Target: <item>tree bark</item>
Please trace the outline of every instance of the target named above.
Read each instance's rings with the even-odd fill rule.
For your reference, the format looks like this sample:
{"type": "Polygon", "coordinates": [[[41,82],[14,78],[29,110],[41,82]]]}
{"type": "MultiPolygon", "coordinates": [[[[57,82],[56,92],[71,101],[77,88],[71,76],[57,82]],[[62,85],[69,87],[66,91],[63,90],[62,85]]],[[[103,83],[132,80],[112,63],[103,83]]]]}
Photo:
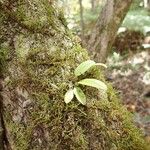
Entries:
{"type": "Polygon", "coordinates": [[[94,68],[79,78],[74,76],[74,70],[79,64],[89,58],[86,51],[81,47],[73,36],[68,30],[64,19],[62,13],[53,1],[45,0],[0,0],[0,58],[3,76],[2,87],[3,87],[2,94],[3,98],[1,108],[2,116],[0,122],[1,127],[4,131],[0,136],[2,143],[1,148],[4,147],[8,150],[94,150],[108,150],[112,149],[137,150],[146,150],[147,148],[142,136],[132,122],[130,114],[126,110],[120,103],[112,87],[104,79],[99,69],[94,68]],[[81,87],[85,92],[87,99],[87,103],[84,107],[74,98],[67,106],[64,102],[64,95],[67,90],[83,78],[95,78],[101,80],[107,84],[108,88],[107,93],[87,87],[81,87]]]}
{"type": "Polygon", "coordinates": [[[91,11],[94,12],[96,7],[99,3],[99,0],[91,0],[91,11]]]}
{"type": "Polygon", "coordinates": [[[92,57],[93,58],[98,62],[105,62],[110,49],[113,43],[116,36],[116,34],[126,14],[127,13],[132,2],[132,0],[122,0],[124,1],[118,0],[107,0],[105,5],[102,10],[100,14],[96,24],[93,30],[87,46],[87,48],[89,51],[92,57]]]}
{"type": "Polygon", "coordinates": [[[144,7],[148,9],[149,11],[150,9],[150,0],[143,0],[144,4],[144,7]]]}
{"type": "Polygon", "coordinates": [[[79,0],[80,10],[80,19],[81,33],[81,39],[84,40],[84,23],[83,10],[82,0],[79,0]]]}

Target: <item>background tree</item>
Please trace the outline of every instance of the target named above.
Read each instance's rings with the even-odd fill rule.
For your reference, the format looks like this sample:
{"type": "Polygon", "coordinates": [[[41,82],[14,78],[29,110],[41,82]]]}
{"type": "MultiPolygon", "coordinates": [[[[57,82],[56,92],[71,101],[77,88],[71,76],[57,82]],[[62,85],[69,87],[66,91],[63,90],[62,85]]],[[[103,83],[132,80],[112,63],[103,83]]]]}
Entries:
{"type": "Polygon", "coordinates": [[[117,1],[111,0],[107,0],[105,5],[102,10],[100,14],[96,24],[93,30],[90,38],[87,47],[91,54],[94,59],[98,62],[105,62],[106,60],[107,55],[111,48],[117,33],[118,29],[120,26],[126,14],[127,13],[132,2],[132,0],[117,1]]]}
{"type": "Polygon", "coordinates": [[[144,6],[146,8],[150,10],[150,0],[143,0],[144,6]]]}
{"type": "Polygon", "coordinates": [[[80,17],[81,31],[81,38],[84,39],[84,22],[83,11],[82,0],[79,0],[80,10],[80,17]]]}
{"type": "Polygon", "coordinates": [[[120,103],[112,87],[104,79],[101,70],[95,68],[79,78],[95,78],[104,81],[108,87],[107,93],[100,92],[92,88],[87,87],[83,87],[85,93],[87,97],[87,104],[84,106],[78,103],[75,98],[68,106],[64,102],[64,95],[67,89],[73,86],[79,79],[74,76],[74,69],[82,62],[88,59],[87,52],[83,49],[81,47],[67,28],[62,13],[54,2],[47,0],[28,0],[16,1],[0,0],[0,40],[1,62],[3,66],[1,71],[3,75],[3,80],[1,83],[3,87],[2,96],[3,96],[1,112],[3,135],[2,139],[6,149],[19,150],[37,150],[41,149],[50,150],[61,150],[80,149],[84,150],[91,149],[124,149],[146,150],[146,145],[139,132],[132,123],[130,115],[120,103]]]}
{"type": "Polygon", "coordinates": [[[97,7],[98,4],[99,6],[100,1],[98,0],[91,0],[91,9],[94,13],[96,7],[97,7]]]}

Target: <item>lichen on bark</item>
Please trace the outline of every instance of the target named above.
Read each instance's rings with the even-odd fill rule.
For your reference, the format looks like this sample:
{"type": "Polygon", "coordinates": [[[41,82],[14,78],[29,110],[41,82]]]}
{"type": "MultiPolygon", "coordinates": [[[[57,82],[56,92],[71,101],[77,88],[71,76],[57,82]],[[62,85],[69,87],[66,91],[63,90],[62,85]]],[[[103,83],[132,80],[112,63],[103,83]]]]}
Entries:
{"type": "Polygon", "coordinates": [[[105,81],[101,70],[94,68],[79,78],[92,77],[104,81],[108,87],[107,96],[104,96],[95,89],[87,87],[83,87],[85,93],[87,97],[87,102],[86,106],[83,106],[74,99],[70,104],[66,105],[64,102],[64,95],[67,90],[72,85],[79,79],[74,76],[74,69],[82,62],[89,59],[86,50],[82,49],[80,45],[75,40],[73,35],[68,30],[64,24],[62,16],[61,17],[56,6],[51,4],[49,0],[17,0],[16,2],[4,0],[0,2],[0,16],[1,20],[0,25],[0,43],[3,50],[7,49],[7,57],[4,59],[7,64],[6,71],[3,73],[5,78],[3,82],[3,115],[6,131],[7,129],[7,138],[11,146],[12,150],[37,150],[41,149],[48,150],[77,150],[101,149],[108,150],[112,149],[137,150],[146,150],[146,145],[139,131],[132,123],[130,114],[127,111],[120,103],[111,85],[105,81]]]}

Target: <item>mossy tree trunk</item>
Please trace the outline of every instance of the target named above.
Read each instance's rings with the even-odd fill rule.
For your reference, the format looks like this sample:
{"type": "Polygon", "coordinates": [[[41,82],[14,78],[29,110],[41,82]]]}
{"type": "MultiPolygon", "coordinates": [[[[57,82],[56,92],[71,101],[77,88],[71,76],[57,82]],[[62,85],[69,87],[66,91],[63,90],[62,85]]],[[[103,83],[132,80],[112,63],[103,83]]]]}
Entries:
{"type": "MultiPolygon", "coordinates": [[[[74,69],[82,62],[88,59],[87,52],[81,47],[68,30],[61,11],[51,1],[45,0],[0,0],[0,52],[1,70],[3,77],[1,83],[3,87],[1,94],[3,98],[1,108],[1,116],[0,120],[2,124],[0,132],[0,136],[2,143],[0,149],[17,150],[96,150],[100,149],[107,150],[113,149],[130,150],[145,150],[146,146],[139,132],[134,126],[131,120],[130,114],[126,110],[119,102],[115,93],[111,86],[107,82],[108,89],[107,93],[100,92],[92,88],[82,87],[87,97],[87,103],[84,107],[75,99],[69,104],[64,104],[64,95],[67,90],[71,86],[79,79],[74,76],[74,69]]],[[[95,68],[79,78],[96,78],[105,81],[102,75],[102,72],[95,68]]]]}
{"type": "Polygon", "coordinates": [[[121,24],[126,14],[127,13],[132,2],[132,0],[106,0],[106,4],[105,5],[100,13],[99,17],[95,26],[93,30],[87,46],[87,50],[88,49],[90,53],[92,58],[96,60],[98,62],[105,62],[108,54],[110,50],[116,36],[117,31],[121,24]]]}

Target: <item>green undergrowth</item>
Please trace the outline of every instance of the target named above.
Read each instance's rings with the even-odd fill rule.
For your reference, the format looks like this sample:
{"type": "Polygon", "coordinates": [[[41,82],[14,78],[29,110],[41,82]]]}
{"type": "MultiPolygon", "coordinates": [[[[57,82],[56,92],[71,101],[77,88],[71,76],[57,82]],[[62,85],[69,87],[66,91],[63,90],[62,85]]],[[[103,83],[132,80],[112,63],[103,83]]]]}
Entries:
{"type": "Polygon", "coordinates": [[[130,10],[124,20],[122,26],[125,27],[130,30],[135,31],[140,31],[142,33],[146,34],[146,28],[149,28],[150,22],[150,15],[149,11],[143,8],[139,8],[131,10],[130,10]]]}
{"type": "MultiPolygon", "coordinates": [[[[74,76],[74,69],[82,62],[89,59],[87,52],[77,43],[75,41],[70,33],[63,30],[59,32],[55,28],[54,30],[55,35],[53,37],[45,35],[41,33],[34,33],[27,30],[20,32],[15,35],[15,56],[8,64],[8,73],[5,74],[5,90],[7,91],[6,95],[9,96],[4,99],[4,119],[6,128],[8,131],[8,139],[13,150],[82,150],[102,150],[144,150],[148,149],[139,130],[133,125],[131,116],[121,104],[116,93],[110,84],[106,82],[101,69],[93,68],[83,75],[78,78],[74,76]],[[87,104],[84,106],[74,99],[67,106],[64,101],[64,94],[74,83],[85,78],[94,78],[102,81],[106,83],[108,87],[107,93],[100,92],[93,88],[82,86],[82,88],[87,97],[87,104]]],[[[61,24],[62,20],[56,20],[62,29],[66,28],[61,24]]],[[[35,4],[39,2],[35,0],[31,3],[35,4]]],[[[45,7],[37,6],[45,10],[45,7]]],[[[4,48],[7,49],[9,45],[4,48]]]]}

